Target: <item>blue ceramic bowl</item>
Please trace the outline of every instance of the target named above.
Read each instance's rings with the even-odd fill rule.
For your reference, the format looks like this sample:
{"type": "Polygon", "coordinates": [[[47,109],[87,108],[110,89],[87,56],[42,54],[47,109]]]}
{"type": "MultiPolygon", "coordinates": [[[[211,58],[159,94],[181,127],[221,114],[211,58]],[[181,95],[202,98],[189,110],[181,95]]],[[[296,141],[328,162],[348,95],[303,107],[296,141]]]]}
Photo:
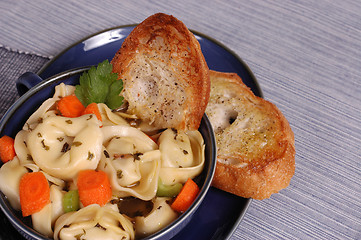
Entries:
{"type": "MultiPolygon", "coordinates": [[[[18,91],[21,96],[10,108],[5,114],[0,123],[0,136],[7,135],[13,137],[20,131],[25,122],[36,109],[48,98],[52,97],[54,93],[54,87],[62,82],[66,84],[74,85],[78,84],[80,75],[90,67],[83,67],[64,72],[44,80],[34,73],[25,73],[17,80],[16,85],[18,91]]],[[[203,172],[195,179],[200,187],[200,192],[197,198],[189,209],[177,218],[173,223],[156,233],[144,239],[170,239],[178,233],[191,220],[192,216],[196,211],[205,197],[210,187],[215,168],[216,160],[216,149],[215,140],[212,127],[206,115],[204,115],[201,122],[199,130],[203,137],[205,142],[205,166],[203,172]]],[[[13,210],[3,193],[0,192],[0,206],[2,210],[11,223],[19,232],[23,236],[27,239],[50,239],[32,229],[30,217],[23,218],[20,212],[13,210]]]]}

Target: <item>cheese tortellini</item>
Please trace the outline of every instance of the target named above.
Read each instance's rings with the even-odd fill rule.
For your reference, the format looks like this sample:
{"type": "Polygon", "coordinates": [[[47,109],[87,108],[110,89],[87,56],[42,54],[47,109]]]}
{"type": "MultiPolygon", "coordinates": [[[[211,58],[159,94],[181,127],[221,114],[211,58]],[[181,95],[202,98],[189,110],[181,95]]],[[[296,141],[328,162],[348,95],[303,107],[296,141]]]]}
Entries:
{"type": "Polygon", "coordinates": [[[68,118],[60,116],[53,116],[47,118],[28,134],[26,144],[33,161],[44,171],[56,177],[66,180],[70,180],[75,177],[80,169],[96,169],[100,159],[102,147],[102,136],[99,121],[94,117],[90,118],[89,116],[85,115],[77,118],[68,118]]]}
{"type": "Polygon", "coordinates": [[[19,163],[19,160],[16,156],[13,160],[9,161],[3,165],[0,169],[0,189],[5,195],[8,199],[12,207],[16,210],[20,210],[20,203],[19,188],[20,178],[27,172],[28,172],[26,168],[19,163]]]}
{"type": "Polygon", "coordinates": [[[50,188],[50,203],[48,204],[40,211],[31,215],[34,229],[40,232],[49,237],[53,237],[53,229],[55,222],[58,218],[60,216],[64,213],[62,205],[62,201],[64,193],[58,186],[54,185],[53,184],[50,188]]]}
{"type": "Polygon", "coordinates": [[[171,208],[166,202],[170,199],[161,197],[156,199],[152,210],[146,217],[142,216],[136,217],[135,220],[135,226],[136,232],[138,236],[146,236],[159,230],[163,228],[169,224],[174,220],[176,219],[178,215],[171,208]]]}
{"type": "Polygon", "coordinates": [[[108,240],[117,239],[127,240],[134,239],[135,236],[132,222],[117,211],[118,210],[107,205],[100,207],[99,205],[93,204],[79,210],[79,211],[67,213],[59,217],[55,224],[54,237],[55,240],[62,239],[62,240],[79,239],[95,240],[100,239],[108,240]]]}
{"type": "Polygon", "coordinates": [[[178,183],[184,184],[188,178],[193,178],[200,174],[204,166],[204,144],[202,136],[198,131],[192,131],[184,132],[171,129],[159,130],[155,133],[151,126],[147,127],[132,115],[112,110],[102,103],[97,104],[101,117],[101,121],[94,114],[87,114],[72,118],[61,116],[57,108],[57,102],[63,97],[74,94],[76,88],[62,83],[55,87],[55,93],[52,98],[47,99],[29,118],[15,137],[14,145],[17,157],[1,166],[0,171],[0,189],[6,196],[12,207],[16,210],[21,210],[19,191],[20,178],[27,172],[42,172],[48,181],[50,188],[50,202],[39,211],[31,215],[33,228],[45,236],[60,239],[133,239],[151,234],[170,224],[179,215],[168,205],[172,198],[157,197],[158,181],[162,180],[162,184],[171,185],[178,183]],[[104,205],[93,204],[86,206],[81,205],[77,211],[67,212],[63,211],[63,203],[64,197],[69,190],[77,190],[77,178],[80,171],[89,169],[105,172],[111,185],[112,199],[104,205]],[[129,215],[116,204],[125,199],[136,199],[143,202],[152,203],[152,209],[142,215],[129,215]],[[145,129],[150,129],[154,134],[153,139],[145,133],[145,129]]]}
{"type": "Polygon", "coordinates": [[[75,88],[74,86],[68,85],[61,83],[55,87],[55,93],[53,97],[48,99],[45,101],[43,103],[29,118],[26,122],[23,128],[25,130],[31,130],[44,119],[50,116],[56,116],[56,102],[61,98],[69,95],[74,94],[75,88]]]}
{"type": "Polygon", "coordinates": [[[204,163],[204,142],[202,136],[198,131],[178,132],[171,129],[167,129],[159,136],[159,148],[161,152],[162,166],[160,172],[160,177],[163,183],[169,185],[177,183],[184,183],[189,178],[193,178],[200,174],[203,169],[204,163]]]}
{"type": "Polygon", "coordinates": [[[107,153],[103,155],[99,165],[99,169],[105,171],[110,177],[113,194],[119,197],[133,196],[145,200],[149,200],[155,197],[157,189],[161,155],[157,145],[154,141],[145,134],[139,130],[131,127],[118,125],[105,127],[102,130],[104,138],[104,151],[107,153]]]}

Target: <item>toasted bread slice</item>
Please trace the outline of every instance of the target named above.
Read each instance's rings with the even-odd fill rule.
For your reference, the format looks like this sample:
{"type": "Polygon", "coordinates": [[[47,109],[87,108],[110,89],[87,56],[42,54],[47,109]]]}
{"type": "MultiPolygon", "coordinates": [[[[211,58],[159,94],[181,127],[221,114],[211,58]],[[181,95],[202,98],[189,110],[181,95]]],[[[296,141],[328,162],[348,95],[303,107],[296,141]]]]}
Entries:
{"type": "Polygon", "coordinates": [[[136,115],[156,128],[172,128],[184,130],[193,130],[198,129],[209,98],[210,90],[209,70],[198,42],[195,37],[182,22],[172,16],[161,13],[157,13],[147,18],[135,28],[125,40],[113,59],[113,72],[117,73],[124,83],[122,94],[129,105],[127,112],[136,115]]]}
{"type": "Polygon", "coordinates": [[[262,199],[269,198],[271,195],[288,186],[295,170],[295,154],[294,135],[287,120],[275,105],[259,97],[255,96],[251,90],[245,85],[237,74],[231,73],[225,73],[210,71],[211,87],[211,95],[206,111],[214,129],[217,145],[217,162],[215,176],[212,183],[213,186],[228,192],[247,198],[262,199]]]}

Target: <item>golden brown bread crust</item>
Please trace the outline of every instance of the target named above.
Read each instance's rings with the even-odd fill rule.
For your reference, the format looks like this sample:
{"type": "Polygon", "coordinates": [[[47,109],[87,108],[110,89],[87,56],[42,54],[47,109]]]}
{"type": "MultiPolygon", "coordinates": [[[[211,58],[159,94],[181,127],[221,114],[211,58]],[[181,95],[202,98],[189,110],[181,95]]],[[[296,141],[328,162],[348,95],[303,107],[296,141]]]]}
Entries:
{"type": "Polygon", "coordinates": [[[209,98],[210,90],[209,70],[198,42],[195,37],[182,22],[172,16],[161,13],[157,13],[147,18],[135,28],[125,40],[121,47],[112,60],[113,72],[118,73],[119,77],[123,79],[124,85],[122,94],[129,103],[128,112],[137,116],[155,126],[161,128],[173,128],[187,130],[193,130],[198,129],[209,98]]]}
{"type": "Polygon", "coordinates": [[[259,97],[255,96],[249,88],[244,84],[239,76],[233,73],[225,73],[210,71],[211,87],[211,94],[208,106],[206,112],[214,128],[217,144],[217,164],[215,174],[212,185],[218,188],[246,198],[262,199],[269,198],[271,195],[288,186],[295,170],[295,154],[294,135],[288,122],[284,116],[275,105],[259,97]]]}

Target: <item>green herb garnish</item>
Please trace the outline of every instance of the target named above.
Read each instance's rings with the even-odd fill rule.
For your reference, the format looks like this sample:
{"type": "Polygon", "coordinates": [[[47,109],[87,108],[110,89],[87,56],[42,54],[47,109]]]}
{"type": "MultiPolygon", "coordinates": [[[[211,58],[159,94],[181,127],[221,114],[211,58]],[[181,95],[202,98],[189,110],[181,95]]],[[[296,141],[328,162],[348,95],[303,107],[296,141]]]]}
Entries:
{"type": "Polygon", "coordinates": [[[99,63],[97,67],[92,67],[86,72],[81,75],[79,81],[80,84],[76,86],[75,94],[85,107],[86,106],[93,102],[98,103],[104,103],[111,109],[115,109],[121,106],[123,102],[123,97],[119,95],[123,87],[123,83],[121,79],[118,80],[118,76],[116,73],[112,73],[112,65],[106,60],[100,63],[99,63]]]}

